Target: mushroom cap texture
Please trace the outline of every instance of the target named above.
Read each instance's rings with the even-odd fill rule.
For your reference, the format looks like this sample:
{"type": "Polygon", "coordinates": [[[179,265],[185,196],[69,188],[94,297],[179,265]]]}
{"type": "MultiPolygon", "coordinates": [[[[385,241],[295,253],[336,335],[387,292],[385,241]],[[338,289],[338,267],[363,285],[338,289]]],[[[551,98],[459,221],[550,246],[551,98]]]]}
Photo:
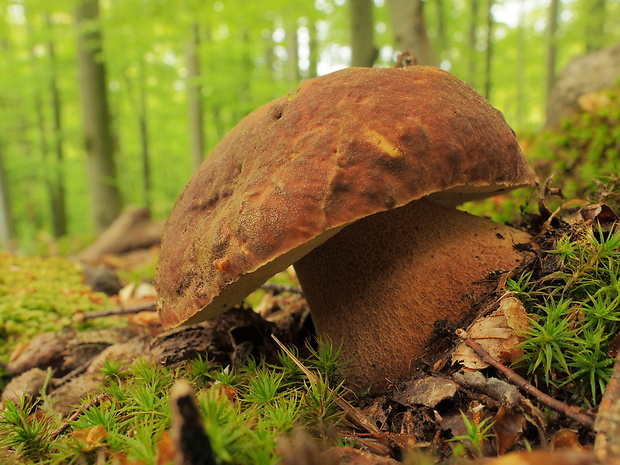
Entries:
{"type": "Polygon", "coordinates": [[[161,321],[165,329],[214,317],[236,304],[275,273],[282,270],[351,222],[429,196],[441,203],[453,205],[534,183],[534,176],[520,150],[514,134],[500,113],[470,86],[437,67],[413,66],[392,69],[350,68],[303,82],[294,92],[254,110],[222,139],[198,170],[178,198],[165,227],[156,281],[161,321]]]}

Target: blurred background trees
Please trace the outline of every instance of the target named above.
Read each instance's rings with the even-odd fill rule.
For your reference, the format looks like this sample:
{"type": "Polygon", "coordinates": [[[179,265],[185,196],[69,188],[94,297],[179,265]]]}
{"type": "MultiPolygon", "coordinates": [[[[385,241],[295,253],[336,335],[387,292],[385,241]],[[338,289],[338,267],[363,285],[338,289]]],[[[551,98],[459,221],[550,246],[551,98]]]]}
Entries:
{"type": "Polygon", "coordinates": [[[183,186],[205,156],[234,124],[255,108],[294,89],[301,80],[349,66],[392,66],[401,49],[413,50],[421,64],[437,64],[469,82],[503,111],[510,124],[520,133],[537,130],[544,122],[547,93],[559,71],[571,58],[619,41],[620,3],[607,0],[329,0],[300,1],[270,0],[255,2],[236,0],[0,0],[0,139],[0,249],[16,243],[21,250],[32,251],[27,245],[66,236],[87,239],[110,223],[122,207],[133,204],[150,207],[155,217],[165,218],[183,186]]]}

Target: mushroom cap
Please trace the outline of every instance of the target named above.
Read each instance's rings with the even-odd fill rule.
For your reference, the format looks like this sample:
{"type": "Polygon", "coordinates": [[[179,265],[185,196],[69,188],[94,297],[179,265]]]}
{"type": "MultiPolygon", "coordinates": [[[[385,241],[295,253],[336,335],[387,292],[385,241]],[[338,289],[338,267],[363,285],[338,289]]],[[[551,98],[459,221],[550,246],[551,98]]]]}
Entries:
{"type": "Polygon", "coordinates": [[[387,69],[349,68],[303,82],[294,92],[254,110],[221,140],[181,193],[165,226],[156,281],[162,325],[167,328],[214,317],[235,305],[275,273],[281,271],[338,232],[342,227],[368,215],[400,207],[414,200],[429,196],[436,202],[451,206],[534,183],[534,176],[520,150],[514,133],[499,112],[470,86],[437,67],[413,66],[387,69]]]}

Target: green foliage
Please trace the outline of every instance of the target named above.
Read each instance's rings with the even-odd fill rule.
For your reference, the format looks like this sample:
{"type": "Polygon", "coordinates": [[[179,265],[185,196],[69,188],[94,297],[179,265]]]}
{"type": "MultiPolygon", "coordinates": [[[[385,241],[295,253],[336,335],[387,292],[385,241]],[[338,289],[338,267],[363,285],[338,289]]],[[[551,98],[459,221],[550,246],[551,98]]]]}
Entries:
{"type": "Polygon", "coordinates": [[[528,373],[535,375],[539,383],[546,384],[564,393],[565,398],[580,405],[591,407],[598,404],[611,374],[614,360],[608,353],[610,343],[620,330],[620,234],[608,234],[583,227],[573,236],[565,235],[558,240],[556,249],[548,252],[556,256],[559,262],[557,271],[534,282],[529,274],[508,282],[508,289],[520,298],[531,311],[531,325],[521,346],[525,352],[520,363],[526,366],[528,373]]]}
{"type": "MultiPolygon", "coordinates": [[[[116,142],[116,162],[119,182],[126,204],[150,204],[156,218],[165,217],[193,171],[188,151],[187,89],[190,82],[202,85],[205,156],[241,118],[260,105],[293,90],[300,80],[348,66],[349,40],[348,2],[330,0],[303,2],[272,0],[263,2],[217,1],[125,0],[121,2],[100,2],[103,51],[101,58],[106,68],[110,103],[116,142]],[[189,78],[186,48],[195,24],[199,31],[200,76],[189,78]],[[147,150],[150,164],[150,190],[146,196],[143,158],[147,150]],[[299,60],[290,50],[297,39],[299,46],[299,60]]],[[[0,76],[0,143],[19,251],[40,252],[40,243],[51,242],[51,185],[59,179],[65,190],[70,239],[60,245],[61,253],[73,249],[76,237],[86,238],[91,230],[90,199],[83,142],[72,1],[7,0],[0,8],[0,38],[5,46],[0,59],[0,68],[12,70],[0,76]],[[60,143],[64,154],[59,160],[55,144],[60,143]],[[58,105],[59,127],[55,121],[54,106],[58,105]],[[55,82],[58,100],[49,92],[55,82]]],[[[439,4],[424,10],[429,39],[442,66],[482,90],[487,79],[492,83],[490,99],[516,128],[538,128],[544,115],[544,80],[545,32],[543,27],[549,5],[528,5],[518,11],[519,25],[513,24],[515,1],[495,2],[490,76],[485,75],[487,12],[482,6],[473,18],[468,2],[455,2],[448,8],[439,4]],[[469,31],[475,29],[475,44],[469,45],[469,31]]],[[[603,16],[586,1],[563,2],[557,46],[558,70],[572,57],[584,53],[587,48],[609,45],[619,41],[618,32],[611,27],[620,13],[618,2],[607,2],[603,16]],[[604,34],[600,32],[599,22],[608,24],[604,34]]],[[[396,56],[388,3],[374,1],[375,35],[379,66],[391,66],[396,56]]]]}
{"type": "Polygon", "coordinates": [[[493,423],[490,418],[485,418],[478,422],[469,419],[467,415],[461,411],[461,416],[466,429],[466,434],[453,437],[449,441],[460,443],[454,448],[453,455],[458,456],[462,456],[467,448],[474,457],[483,457],[484,445],[487,440],[493,436],[490,431],[493,426],[493,423]]]}
{"type": "MultiPolygon", "coordinates": [[[[125,370],[113,361],[104,362],[101,372],[107,396],[100,404],[87,409],[71,423],[69,431],[52,440],[52,433],[62,421],[44,406],[7,403],[7,408],[0,413],[0,457],[11,452],[16,463],[134,463],[155,464],[162,436],[171,426],[169,391],[175,379],[186,378],[195,382],[197,404],[219,463],[254,464],[278,464],[277,438],[297,427],[304,427],[327,439],[343,415],[335,401],[336,395],[344,393],[341,385],[331,385],[324,376],[313,382],[299,378],[298,373],[283,366],[271,366],[250,360],[244,367],[221,369],[201,357],[173,370],[139,360],[125,370]],[[79,432],[103,431],[98,440],[86,439],[79,432]]],[[[323,355],[321,360],[304,360],[306,366],[342,363],[323,355]]],[[[325,350],[336,358],[338,351],[325,350]]]]}
{"type": "Polygon", "coordinates": [[[40,415],[35,414],[36,406],[33,404],[26,404],[24,400],[17,404],[12,401],[7,401],[0,417],[0,435],[3,437],[1,441],[5,449],[13,450],[18,454],[27,459],[31,460],[48,457],[53,446],[51,434],[53,430],[54,419],[51,415],[44,413],[40,415]]]}
{"type": "Polygon", "coordinates": [[[17,342],[28,340],[44,332],[57,331],[66,326],[71,325],[73,317],[77,311],[87,312],[103,308],[109,302],[105,294],[95,293],[83,283],[82,271],[76,264],[61,258],[17,257],[6,253],[0,255],[0,332],[0,358],[5,358],[17,342]]]}
{"type": "Polygon", "coordinates": [[[554,128],[543,131],[532,142],[527,152],[528,159],[533,163],[542,178],[552,175],[556,186],[560,187],[569,199],[582,198],[586,199],[599,192],[601,183],[613,186],[616,193],[616,200],[620,199],[620,187],[617,175],[620,171],[620,86],[583,96],[583,107],[573,115],[563,119],[560,128],[554,128]]]}

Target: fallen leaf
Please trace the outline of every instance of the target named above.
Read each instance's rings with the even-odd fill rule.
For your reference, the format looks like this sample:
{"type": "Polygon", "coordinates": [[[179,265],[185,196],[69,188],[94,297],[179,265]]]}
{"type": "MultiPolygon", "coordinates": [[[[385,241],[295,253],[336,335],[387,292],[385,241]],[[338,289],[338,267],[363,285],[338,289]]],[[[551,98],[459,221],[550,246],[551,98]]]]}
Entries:
{"type": "Polygon", "coordinates": [[[101,445],[102,441],[107,438],[107,433],[102,425],[98,425],[93,427],[84,429],[80,429],[73,431],[73,436],[84,441],[88,447],[95,447],[101,445]]]}
{"type": "Polygon", "coordinates": [[[523,433],[525,422],[525,420],[522,414],[512,412],[502,405],[495,416],[493,424],[493,430],[496,440],[497,453],[501,455],[505,454],[519,439],[523,433]]]}
{"type": "Polygon", "coordinates": [[[456,394],[458,387],[456,383],[450,380],[442,378],[427,377],[413,380],[407,382],[404,389],[394,394],[393,399],[403,405],[412,407],[416,405],[423,405],[429,407],[434,407],[443,400],[451,398],[456,394]]]}
{"type": "MultiPolygon", "coordinates": [[[[522,355],[522,350],[515,347],[524,339],[521,335],[529,326],[526,312],[521,301],[514,297],[505,297],[500,301],[498,309],[491,314],[474,322],[468,330],[469,337],[477,342],[494,358],[506,364],[510,364],[522,355]]],[[[463,342],[456,347],[452,359],[453,363],[460,362],[466,370],[479,370],[489,366],[463,342]]]]}
{"type": "Polygon", "coordinates": [[[561,450],[566,449],[583,450],[587,450],[579,441],[578,433],[573,430],[567,428],[563,428],[555,432],[551,440],[550,447],[551,450],[561,450]]]}
{"type": "Polygon", "coordinates": [[[173,440],[169,432],[165,431],[160,437],[157,444],[158,451],[157,458],[157,465],[166,465],[173,461],[176,455],[176,448],[173,440]]]}

